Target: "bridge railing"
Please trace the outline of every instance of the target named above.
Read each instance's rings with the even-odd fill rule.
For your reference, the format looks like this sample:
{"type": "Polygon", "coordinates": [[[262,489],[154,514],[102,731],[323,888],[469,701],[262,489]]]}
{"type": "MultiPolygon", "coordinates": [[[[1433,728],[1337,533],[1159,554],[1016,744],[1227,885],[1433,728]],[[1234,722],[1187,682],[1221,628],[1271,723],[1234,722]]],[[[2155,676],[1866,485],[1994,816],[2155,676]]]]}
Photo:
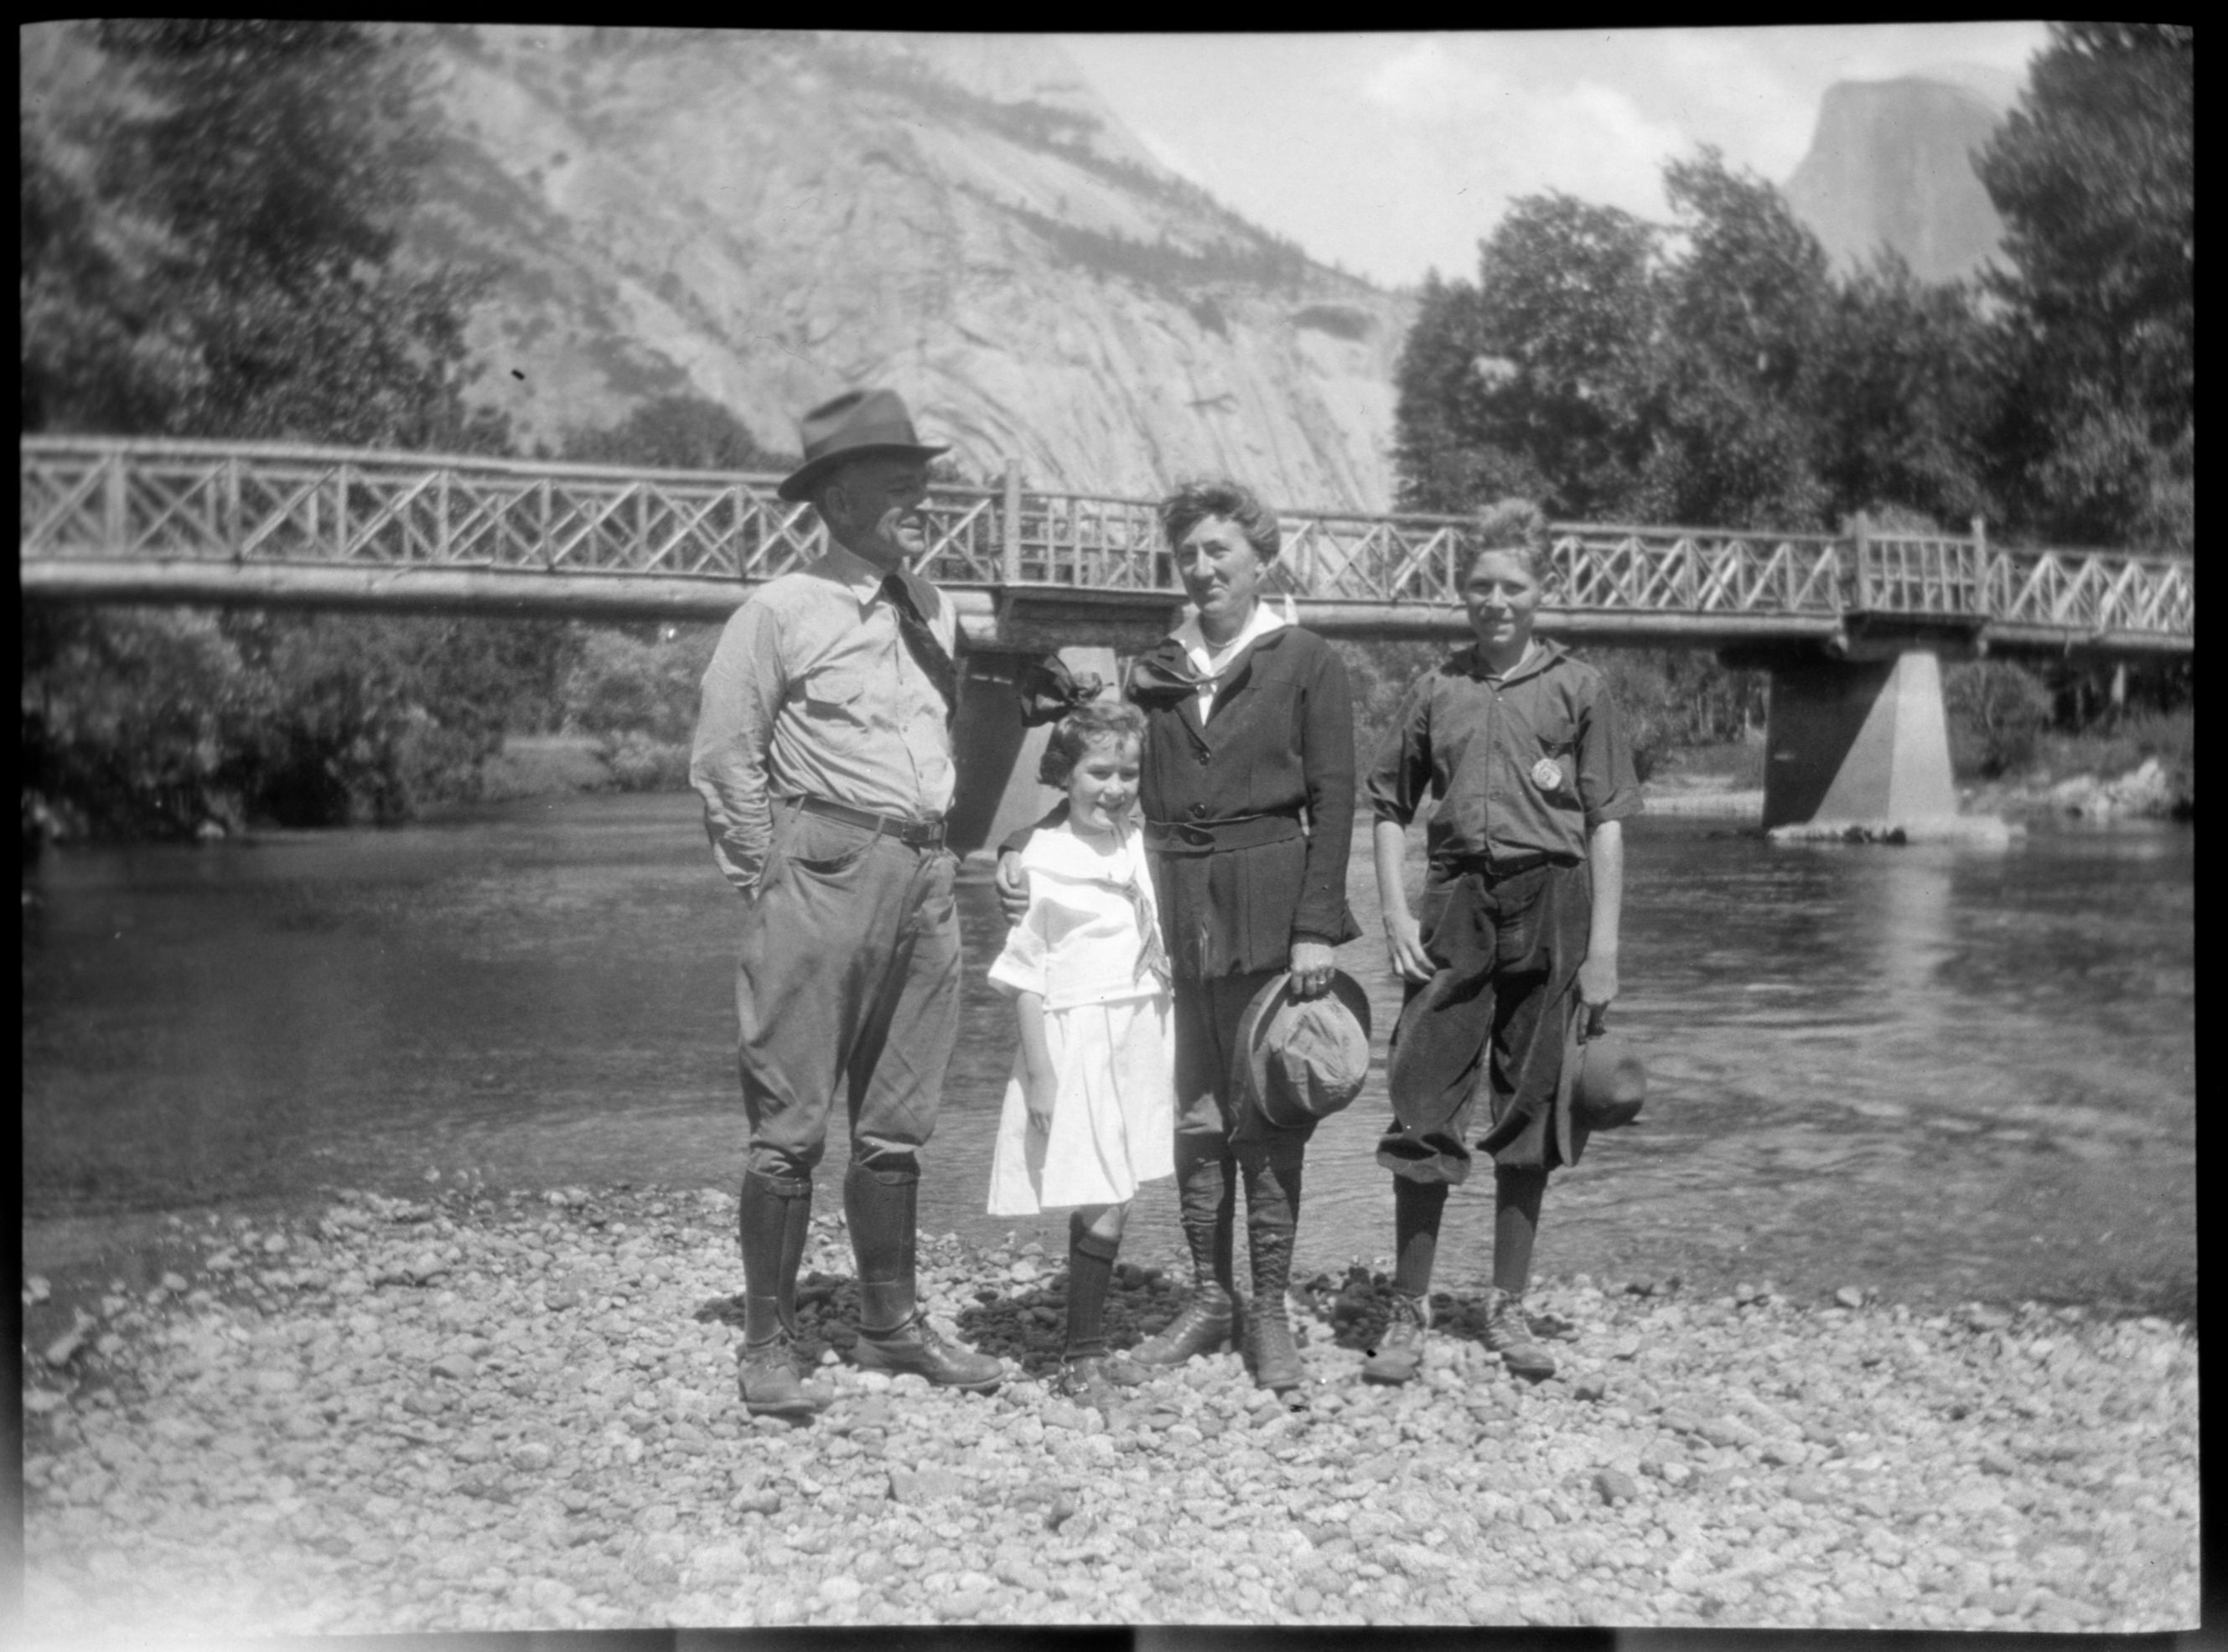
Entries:
{"type": "Polygon", "coordinates": [[[1849,609],[1860,612],[1915,615],[1978,623],[1988,617],[1988,549],[1982,538],[1882,531],[1860,525],[1850,546],[1844,597],[1849,609]]]}
{"type": "Polygon", "coordinates": [[[2103,553],[2013,549],[2000,554],[1988,573],[1989,611],[1996,622],[2095,634],[2109,632],[2193,633],[2194,602],[2193,565],[2184,560],[2103,553]]]}
{"type": "MultiPolygon", "coordinates": [[[[25,437],[20,496],[22,554],[457,567],[766,578],[812,559],[823,539],[810,508],[778,500],[769,478],[633,471],[601,466],[176,441],[110,442],[25,437]]],[[[966,511],[944,528],[946,541],[964,543],[966,511]]]]}
{"type": "Polygon", "coordinates": [[[1161,542],[1152,503],[1113,496],[1022,491],[1014,528],[1013,583],[1122,591],[1172,591],[1172,566],[1161,542]]]}
{"type": "MultiPolygon", "coordinates": [[[[652,576],[686,580],[759,581],[804,565],[825,547],[825,533],[811,509],[778,499],[775,475],[680,472],[574,464],[230,443],[35,436],[21,439],[20,547],[25,564],[73,559],[652,576]]],[[[2112,553],[1997,548],[1982,538],[1885,531],[1860,525],[1850,537],[1584,523],[1553,527],[1546,604],[1576,612],[1816,618],[1870,612],[1926,617],[2050,634],[2187,637],[2193,631],[2193,571],[2186,560],[2112,553]]],[[[1176,594],[1181,587],[1149,500],[1024,490],[1015,480],[1002,490],[938,485],[925,509],[930,577],[955,586],[1037,586],[1176,594]]],[[[1382,605],[1455,603],[1472,539],[1466,518],[1288,510],[1274,588],[1325,601],[1382,605]]]]}
{"type": "Polygon", "coordinates": [[[1713,529],[1577,524],[1551,529],[1552,575],[1545,599],[1562,608],[1655,612],[1674,610],[1713,613],[1834,615],[1844,608],[1846,567],[1841,545],[1828,535],[1728,532],[1713,529]]]}

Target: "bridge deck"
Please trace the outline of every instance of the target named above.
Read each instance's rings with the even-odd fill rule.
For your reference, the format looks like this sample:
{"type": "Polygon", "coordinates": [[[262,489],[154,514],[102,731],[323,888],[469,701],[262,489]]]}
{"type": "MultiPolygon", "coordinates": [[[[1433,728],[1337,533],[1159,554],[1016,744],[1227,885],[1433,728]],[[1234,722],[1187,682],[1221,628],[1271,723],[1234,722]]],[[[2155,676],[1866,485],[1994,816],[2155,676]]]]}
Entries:
{"type": "MultiPolygon", "coordinates": [[[[723,618],[752,585],[810,561],[823,542],[815,514],[774,496],[775,477],[288,446],[27,436],[21,440],[21,584],[25,595],[79,600],[243,603],[709,619],[723,618]]],[[[1556,524],[1541,630],[1572,641],[1710,646],[1846,640],[1853,632],[1923,631],[1984,645],[2129,654],[2193,649],[2193,575],[2186,560],[2103,552],[2004,548],[1972,537],[1862,532],[1848,536],[1591,524],[1556,524]]],[[[936,488],[924,572],[952,592],[968,635],[976,644],[1114,641],[1159,634],[1181,596],[1149,501],[1026,490],[1011,476],[1003,489],[936,488]]],[[[1466,519],[1289,510],[1277,580],[1306,623],[1334,635],[1385,637],[1462,635],[1457,583],[1471,541],[1466,519]]]]}

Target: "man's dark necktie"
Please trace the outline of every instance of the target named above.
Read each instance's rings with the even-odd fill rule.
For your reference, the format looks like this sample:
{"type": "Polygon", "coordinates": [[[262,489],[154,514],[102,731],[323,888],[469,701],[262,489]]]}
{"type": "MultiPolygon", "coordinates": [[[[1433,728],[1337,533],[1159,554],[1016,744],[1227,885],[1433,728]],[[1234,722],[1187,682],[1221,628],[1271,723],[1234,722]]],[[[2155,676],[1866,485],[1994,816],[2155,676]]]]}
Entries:
{"type": "Polygon", "coordinates": [[[953,661],[934,633],[926,618],[916,605],[912,592],[900,574],[893,573],[883,580],[880,592],[892,604],[906,649],[944,700],[947,723],[956,715],[957,691],[957,671],[953,661]]]}

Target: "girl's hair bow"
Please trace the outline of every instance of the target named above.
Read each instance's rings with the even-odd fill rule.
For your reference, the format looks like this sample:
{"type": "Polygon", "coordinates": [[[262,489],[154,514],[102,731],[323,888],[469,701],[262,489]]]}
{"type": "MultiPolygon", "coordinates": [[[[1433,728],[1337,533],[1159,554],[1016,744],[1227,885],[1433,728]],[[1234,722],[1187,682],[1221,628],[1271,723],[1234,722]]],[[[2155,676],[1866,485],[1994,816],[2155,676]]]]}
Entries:
{"type": "Polygon", "coordinates": [[[1105,686],[1102,679],[1094,673],[1072,674],[1056,654],[1022,665],[1015,675],[1015,687],[1024,726],[1034,727],[1053,722],[1097,699],[1105,686]]]}

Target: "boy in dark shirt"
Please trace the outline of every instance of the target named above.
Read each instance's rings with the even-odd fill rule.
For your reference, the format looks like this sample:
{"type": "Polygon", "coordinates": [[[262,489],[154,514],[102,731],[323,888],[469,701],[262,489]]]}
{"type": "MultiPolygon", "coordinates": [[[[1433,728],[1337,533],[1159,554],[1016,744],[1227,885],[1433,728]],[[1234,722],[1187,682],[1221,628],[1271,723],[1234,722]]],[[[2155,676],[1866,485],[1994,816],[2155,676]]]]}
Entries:
{"type": "Polygon", "coordinates": [[[1516,1375],[1552,1375],[1553,1361],[1533,1339],[1521,1308],[1548,1170],[1578,1158],[1585,1137],[1559,1082],[1569,1017],[1582,1015],[1581,1038],[1596,1033],[1616,992],[1623,874],[1621,821],[1642,807],[1631,758],[1600,673],[1532,635],[1546,559],[1545,526],[1535,507],[1512,501],[1487,513],[1463,591],[1476,642],[1413,686],[1366,783],[1375,815],[1375,863],[1391,959],[1407,991],[1387,1071],[1396,1122],[1380,1141],[1379,1161],[1395,1174],[1397,1254],[1392,1317],[1362,1373],[1372,1382],[1403,1383],[1420,1368],[1437,1233],[1448,1189],[1468,1176],[1467,1124],[1478,1090],[1489,1092],[1491,1124],[1478,1143],[1495,1162],[1496,1213],[1493,1291],[1485,1340],[1516,1375]],[[1405,828],[1428,794],[1444,799],[1427,829],[1428,867],[1419,918],[1411,912],[1402,877],[1405,828]]]}

